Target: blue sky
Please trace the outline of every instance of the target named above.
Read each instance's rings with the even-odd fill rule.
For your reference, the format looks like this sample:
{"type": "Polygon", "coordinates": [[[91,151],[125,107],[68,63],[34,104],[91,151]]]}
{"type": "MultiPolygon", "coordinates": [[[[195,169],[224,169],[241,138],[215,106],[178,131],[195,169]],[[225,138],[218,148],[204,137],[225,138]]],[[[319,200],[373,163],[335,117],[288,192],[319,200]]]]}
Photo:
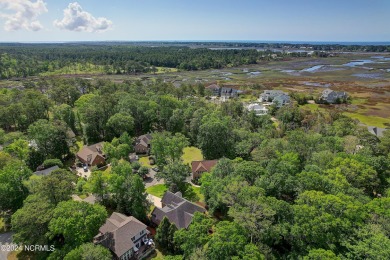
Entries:
{"type": "Polygon", "coordinates": [[[92,41],[96,40],[111,41],[119,40],[126,41],[149,40],[241,40],[296,41],[390,41],[390,0],[281,0],[277,1],[247,0],[238,1],[218,0],[112,0],[108,1],[88,0],[71,1],[67,0],[0,0],[0,41],[92,41]]]}

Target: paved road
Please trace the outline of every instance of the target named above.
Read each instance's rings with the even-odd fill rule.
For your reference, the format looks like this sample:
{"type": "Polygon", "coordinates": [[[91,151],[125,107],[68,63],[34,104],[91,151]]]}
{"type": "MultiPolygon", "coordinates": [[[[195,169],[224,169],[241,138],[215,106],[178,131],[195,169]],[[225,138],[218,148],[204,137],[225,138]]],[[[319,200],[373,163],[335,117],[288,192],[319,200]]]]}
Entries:
{"type": "MultiPolygon", "coordinates": [[[[13,232],[10,232],[6,233],[0,234],[0,244],[4,245],[5,244],[12,244],[12,238],[13,232]]],[[[0,260],[7,260],[7,257],[10,252],[0,250],[0,260]]]]}

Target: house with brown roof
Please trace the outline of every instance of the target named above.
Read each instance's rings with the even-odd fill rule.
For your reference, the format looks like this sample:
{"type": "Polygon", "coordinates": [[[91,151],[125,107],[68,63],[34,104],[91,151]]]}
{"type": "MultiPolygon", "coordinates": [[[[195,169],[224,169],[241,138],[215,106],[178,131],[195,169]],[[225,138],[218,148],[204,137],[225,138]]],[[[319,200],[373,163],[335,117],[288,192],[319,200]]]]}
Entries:
{"type": "Polygon", "coordinates": [[[104,225],[99,230],[99,234],[94,239],[94,244],[99,244],[109,249],[114,255],[116,259],[124,260],[133,259],[140,259],[144,257],[153,250],[153,244],[152,240],[148,239],[149,231],[147,230],[147,226],[137,219],[131,216],[129,217],[120,213],[114,212],[106,221],[104,225]]]}
{"type": "Polygon", "coordinates": [[[139,154],[148,154],[150,151],[150,144],[152,137],[150,134],[146,134],[138,137],[136,139],[134,147],[136,153],[139,154]]]}
{"type": "Polygon", "coordinates": [[[192,180],[197,179],[201,177],[202,173],[206,172],[210,172],[213,167],[217,164],[218,160],[204,160],[202,161],[192,161],[191,165],[192,171],[192,180]]]}
{"type": "Polygon", "coordinates": [[[202,207],[183,198],[181,192],[173,193],[167,191],[164,195],[161,201],[162,205],[162,208],[155,207],[152,213],[152,222],[158,225],[162,220],[165,216],[171,223],[175,224],[178,229],[184,228],[188,228],[188,227],[192,221],[193,216],[195,212],[199,212],[203,213],[207,211],[202,207]]]}
{"type": "Polygon", "coordinates": [[[103,165],[105,164],[105,156],[103,153],[103,141],[99,143],[88,146],[84,146],[77,154],[77,157],[81,162],[90,166],[103,165]]]}

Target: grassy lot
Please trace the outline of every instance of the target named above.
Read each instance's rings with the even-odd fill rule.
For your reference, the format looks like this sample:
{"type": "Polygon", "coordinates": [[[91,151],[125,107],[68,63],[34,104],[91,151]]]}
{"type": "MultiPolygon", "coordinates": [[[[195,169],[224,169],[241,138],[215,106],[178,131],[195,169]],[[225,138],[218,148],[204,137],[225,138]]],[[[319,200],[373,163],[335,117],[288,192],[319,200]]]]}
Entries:
{"type": "Polygon", "coordinates": [[[185,164],[191,165],[191,162],[194,161],[198,161],[203,160],[203,156],[201,150],[195,147],[187,147],[183,149],[183,154],[182,158],[185,164]]]}
{"type": "Polygon", "coordinates": [[[390,124],[390,118],[385,118],[374,116],[370,116],[357,113],[345,112],[344,114],[354,119],[358,119],[360,122],[369,126],[376,126],[381,128],[385,128],[387,126],[384,124],[390,124]]]}
{"type": "MultiPolygon", "coordinates": [[[[204,202],[204,196],[200,191],[200,187],[195,187],[189,184],[186,184],[187,188],[184,194],[183,193],[183,197],[193,202],[204,202]]],[[[168,189],[165,184],[158,184],[147,188],[146,191],[147,193],[157,197],[162,198],[164,194],[168,189]]]]}
{"type": "Polygon", "coordinates": [[[148,156],[143,156],[145,157],[141,157],[140,156],[139,161],[141,165],[146,167],[148,168],[152,168],[152,164],[151,166],[148,156]]]}
{"type": "Polygon", "coordinates": [[[5,228],[5,224],[3,218],[0,218],[0,233],[2,233],[6,232],[5,228]]]}
{"type": "Polygon", "coordinates": [[[168,189],[165,184],[158,184],[147,188],[146,191],[147,193],[157,197],[161,198],[168,189]]]}

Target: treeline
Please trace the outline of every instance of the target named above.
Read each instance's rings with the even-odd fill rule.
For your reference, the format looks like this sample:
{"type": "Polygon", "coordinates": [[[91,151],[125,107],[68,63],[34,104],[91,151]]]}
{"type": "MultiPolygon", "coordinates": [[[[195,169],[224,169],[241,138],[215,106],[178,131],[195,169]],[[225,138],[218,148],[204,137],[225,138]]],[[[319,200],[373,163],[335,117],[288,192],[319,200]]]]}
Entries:
{"type": "Polygon", "coordinates": [[[217,69],[229,66],[236,66],[246,64],[254,64],[260,60],[271,59],[272,57],[270,52],[261,52],[254,50],[211,50],[206,48],[198,49],[194,49],[186,47],[147,47],[123,45],[99,45],[77,44],[16,44],[4,45],[0,45],[0,78],[5,79],[16,77],[23,77],[39,75],[41,73],[50,72],[54,72],[63,68],[69,68],[71,74],[80,65],[85,69],[94,69],[107,74],[135,74],[143,72],[157,72],[156,67],[163,67],[176,68],[182,70],[200,70],[213,68],[217,69]]]}

